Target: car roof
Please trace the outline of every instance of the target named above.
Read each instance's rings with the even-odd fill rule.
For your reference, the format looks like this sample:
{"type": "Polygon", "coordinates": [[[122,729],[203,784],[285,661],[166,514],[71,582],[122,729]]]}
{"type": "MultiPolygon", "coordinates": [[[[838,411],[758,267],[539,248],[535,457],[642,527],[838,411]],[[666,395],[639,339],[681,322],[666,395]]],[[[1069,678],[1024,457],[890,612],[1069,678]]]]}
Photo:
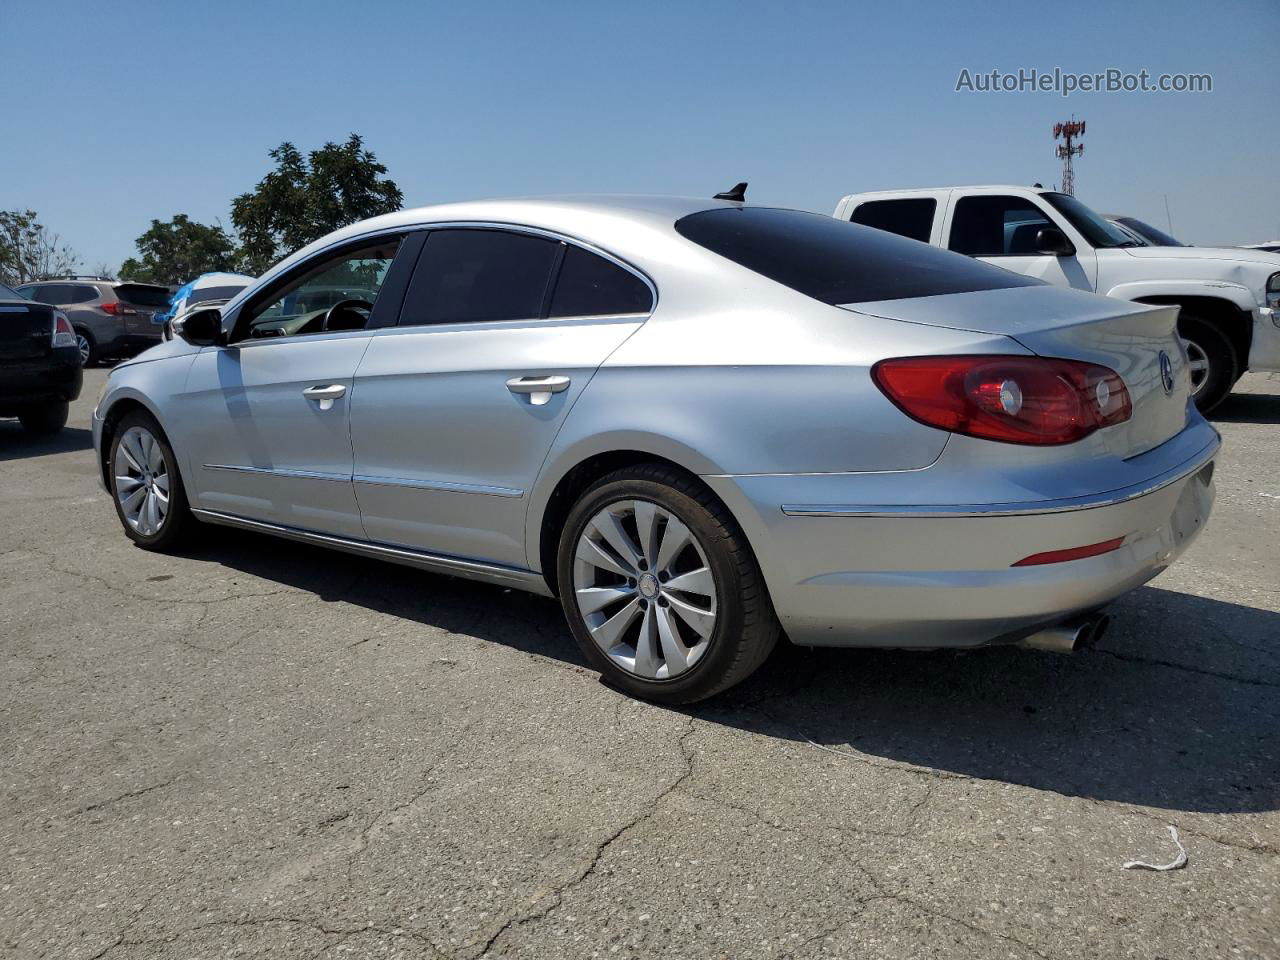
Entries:
{"type": "Polygon", "coordinates": [[[662,246],[680,241],[672,229],[674,222],[687,214],[713,209],[743,207],[742,203],[704,198],[655,195],[569,195],[507,198],[451,203],[405,209],[352,224],[311,243],[271,268],[260,280],[267,281],[302,260],[328,247],[380,233],[436,223],[512,225],[544,230],[607,249],[615,255],[642,264],[662,246]]]}

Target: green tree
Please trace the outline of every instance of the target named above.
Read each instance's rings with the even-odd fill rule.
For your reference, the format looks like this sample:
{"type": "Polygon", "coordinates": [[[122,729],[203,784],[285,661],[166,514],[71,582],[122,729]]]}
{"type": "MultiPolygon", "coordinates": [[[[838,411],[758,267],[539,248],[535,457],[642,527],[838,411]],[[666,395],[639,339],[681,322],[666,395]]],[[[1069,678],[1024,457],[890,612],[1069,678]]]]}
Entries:
{"type": "Polygon", "coordinates": [[[78,264],[78,258],[68,245],[64,244],[59,236],[40,223],[35,211],[0,211],[0,282],[13,286],[43,277],[72,273],[78,264]]]}
{"type": "Polygon", "coordinates": [[[120,267],[120,278],[169,285],[185,283],[203,273],[234,269],[235,247],[233,239],[218,225],[210,226],[192,220],[185,214],[176,214],[169,223],[152,219],[150,228],[135,241],[141,259],[129,258],[120,267]]]}
{"type": "Polygon", "coordinates": [[[275,262],[311,242],[339,228],[359,220],[400,209],[404,198],[396,183],[385,176],[387,170],[364,145],[361,137],[353,133],[344,144],[328,142],[305,157],[292,143],[285,142],[269,153],[277,166],[259,182],[253,192],[240,195],[232,201],[232,220],[240,238],[239,260],[241,270],[258,275],[275,262]]]}

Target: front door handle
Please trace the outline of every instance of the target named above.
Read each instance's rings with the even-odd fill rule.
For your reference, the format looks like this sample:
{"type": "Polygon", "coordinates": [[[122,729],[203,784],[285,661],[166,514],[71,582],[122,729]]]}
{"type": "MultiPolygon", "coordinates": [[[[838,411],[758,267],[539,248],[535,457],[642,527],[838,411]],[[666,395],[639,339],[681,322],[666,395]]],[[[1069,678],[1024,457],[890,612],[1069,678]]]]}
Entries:
{"type": "Polygon", "coordinates": [[[309,400],[318,402],[319,409],[323,411],[331,409],[335,400],[344,396],[346,392],[346,386],[338,383],[329,385],[319,385],[310,387],[303,390],[303,396],[309,400]]]}
{"type": "Polygon", "coordinates": [[[562,392],[568,388],[571,382],[569,377],[561,375],[554,375],[542,377],[517,377],[506,380],[506,388],[512,393],[518,395],[527,395],[531,405],[545,405],[551,398],[552,394],[562,392]]]}

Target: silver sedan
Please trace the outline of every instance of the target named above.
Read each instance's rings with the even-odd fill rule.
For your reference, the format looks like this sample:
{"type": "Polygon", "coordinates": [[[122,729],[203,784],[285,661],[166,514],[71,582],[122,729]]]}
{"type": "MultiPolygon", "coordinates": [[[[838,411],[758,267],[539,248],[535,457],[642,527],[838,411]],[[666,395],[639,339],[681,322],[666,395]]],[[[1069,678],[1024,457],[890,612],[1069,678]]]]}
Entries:
{"type": "Polygon", "coordinates": [[[803,645],[934,647],[1010,642],[1065,649],[1098,633],[1100,606],[1154,577],[1184,550],[1208,519],[1218,436],[1190,404],[1187,366],[1171,307],[1147,306],[1065,290],[888,233],[803,212],[683,198],[598,197],[476,202],[399,212],[344,228],[289,257],[221,308],[186,314],[174,339],[114,368],[94,414],[95,449],[126,535],[147,550],[176,550],[205,522],[228,525],[558,597],[578,644],[609,681],[638,696],[672,703],[702,699],[741,681],[765,660],[779,635],[803,645]]]}

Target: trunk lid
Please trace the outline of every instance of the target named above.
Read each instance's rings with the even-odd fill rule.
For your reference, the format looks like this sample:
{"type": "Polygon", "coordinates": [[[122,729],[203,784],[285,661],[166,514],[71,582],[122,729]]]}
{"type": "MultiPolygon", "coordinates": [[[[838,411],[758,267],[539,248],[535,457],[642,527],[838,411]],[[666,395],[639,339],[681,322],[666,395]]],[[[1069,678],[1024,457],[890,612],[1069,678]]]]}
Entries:
{"type": "Polygon", "coordinates": [[[117,298],[138,312],[129,317],[131,331],[144,335],[159,334],[159,324],[153,324],[154,316],[166,311],[171,295],[167,287],[150,284],[124,282],[115,285],[114,292],[117,298]]]}
{"type": "Polygon", "coordinates": [[[0,300],[0,361],[14,361],[37,360],[48,356],[52,347],[53,307],[32,302],[5,300],[0,300]]]}
{"type": "MultiPolygon", "coordinates": [[[[1177,307],[1138,304],[1045,285],[855,305],[845,309],[916,324],[1008,336],[1037,355],[1087,361],[1111,368],[1123,379],[1133,404],[1130,420],[1095,433],[1108,452],[1127,458],[1154,448],[1185,429],[1191,388],[1185,353],[1176,332],[1177,307]],[[1161,355],[1165,355],[1173,386],[1166,392],[1161,355]]],[[[922,353],[928,353],[926,337],[921,339],[922,353]]]]}

